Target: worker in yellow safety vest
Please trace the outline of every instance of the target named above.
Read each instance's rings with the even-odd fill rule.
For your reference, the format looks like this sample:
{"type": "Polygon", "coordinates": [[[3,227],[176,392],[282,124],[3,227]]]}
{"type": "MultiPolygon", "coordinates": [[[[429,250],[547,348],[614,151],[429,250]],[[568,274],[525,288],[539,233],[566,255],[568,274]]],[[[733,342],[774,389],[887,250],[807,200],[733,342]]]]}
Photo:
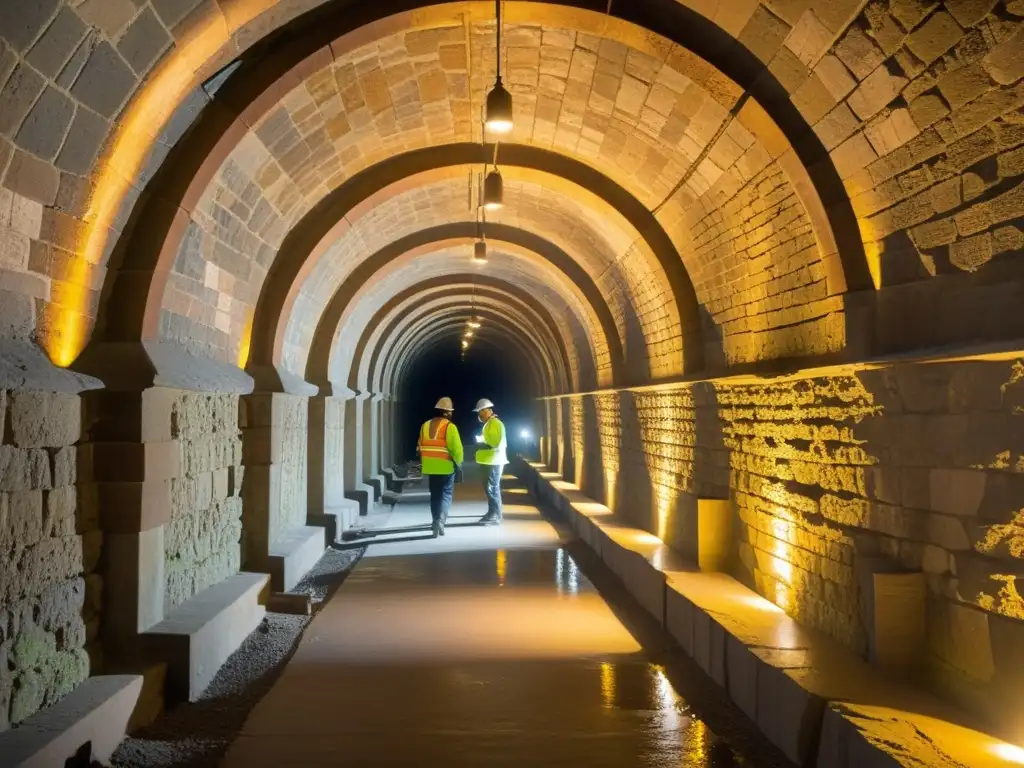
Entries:
{"type": "Polygon", "coordinates": [[[451,398],[443,397],[436,404],[437,415],[422,425],[419,435],[417,450],[421,459],[422,474],[428,476],[433,536],[444,535],[444,528],[452,502],[456,473],[460,471],[464,456],[463,444],[456,426],[451,420],[454,410],[451,398]]]}
{"type": "Polygon", "coordinates": [[[483,470],[483,483],[487,498],[487,512],[480,522],[485,525],[499,525],[502,520],[501,480],[507,459],[507,442],[505,426],[495,413],[493,403],[486,398],[478,401],[475,410],[483,426],[481,438],[483,445],[476,451],[476,462],[483,470]]]}

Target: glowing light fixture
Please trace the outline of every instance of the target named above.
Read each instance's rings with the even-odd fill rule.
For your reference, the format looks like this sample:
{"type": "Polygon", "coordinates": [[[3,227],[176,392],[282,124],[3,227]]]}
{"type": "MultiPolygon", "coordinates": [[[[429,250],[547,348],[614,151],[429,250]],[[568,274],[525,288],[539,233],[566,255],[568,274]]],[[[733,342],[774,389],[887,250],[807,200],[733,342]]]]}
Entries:
{"type": "Polygon", "coordinates": [[[483,203],[484,208],[488,210],[495,210],[500,209],[503,205],[503,180],[498,170],[494,168],[486,177],[484,182],[483,203]]]}
{"type": "Polygon", "coordinates": [[[995,745],[992,750],[997,756],[1007,761],[1020,764],[1024,764],[1024,749],[1007,743],[995,745]]]}
{"type": "Polygon", "coordinates": [[[470,320],[467,324],[469,328],[474,329],[478,329],[481,327],[481,323],[477,320],[470,320]]]}
{"type": "Polygon", "coordinates": [[[496,81],[494,86],[488,94],[486,101],[485,126],[488,131],[497,134],[508,134],[513,128],[513,120],[512,97],[508,90],[503,86],[500,69],[502,23],[501,18],[501,0],[496,0],[496,26],[497,30],[496,47],[496,81]]]}
{"type": "Polygon", "coordinates": [[[487,246],[485,241],[481,239],[474,243],[473,261],[479,263],[486,263],[488,259],[487,246]]]}
{"type": "Polygon", "coordinates": [[[532,435],[531,430],[523,428],[520,433],[520,437],[525,440],[531,439],[532,435]]]}

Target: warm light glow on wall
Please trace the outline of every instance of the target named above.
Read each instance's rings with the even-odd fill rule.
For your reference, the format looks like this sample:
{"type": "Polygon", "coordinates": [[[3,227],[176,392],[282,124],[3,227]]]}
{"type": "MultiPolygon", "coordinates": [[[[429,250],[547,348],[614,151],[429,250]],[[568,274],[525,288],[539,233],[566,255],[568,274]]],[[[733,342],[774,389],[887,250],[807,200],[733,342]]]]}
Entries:
{"type": "Polygon", "coordinates": [[[238,367],[244,370],[249,359],[251,348],[251,340],[254,314],[254,310],[250,308],[248,311],[248,315],[244,329],[241,336],[237,361],[238,367]]]}
{"type": "Polygon", "coordinates": [[[993,754],[1002,759],[1014,763],[1024,765],[1024,749],[1010,744],[1003,743],[994,745],[992,749],[993,754]]]}
{"type": "Polygon", "coordinates": [[[788,613],[792,605],[791,597],[793,577],[789,540],[792,534],[792,522],[788,519],[781,517],[785,512],[781,508],[778,512],[779,517],[772,518],[771,522],[772,534],[774,538],[772,545],[772,570],[774,594],[774,601],[780,608],[788,613]]]}
{"type": "Polygon", "coordinates": [[[265,3],[242,3],[233,4],[234,29],[227,28],[223,14],[212,14],[191,33],[177,43],[173,52],[158,66],[118,120],[116,132],[94,174],[95,183],[83,218],[84,228],[68,273],[59,279],[67,283],[61,305],[51,305],[47,308],[49,333],[44,342],[47,353],[56,366],[67,367],[78,357],[87,342],[91,327],[90,295],[96,270],[100,269],[111,238],[118,236],[112,229],[129,190],[135,182],[152,145],[207,63],[230,41],[233,33],[265,10],[265,3]]]}
{"type": "Polygon", "coordinates": [[[672,513],[672,491],[668,486],[666,478],[660,478],[654,482],[657,500],[657,535],[659,539],[665,540],[670,525],[672,513]]]}

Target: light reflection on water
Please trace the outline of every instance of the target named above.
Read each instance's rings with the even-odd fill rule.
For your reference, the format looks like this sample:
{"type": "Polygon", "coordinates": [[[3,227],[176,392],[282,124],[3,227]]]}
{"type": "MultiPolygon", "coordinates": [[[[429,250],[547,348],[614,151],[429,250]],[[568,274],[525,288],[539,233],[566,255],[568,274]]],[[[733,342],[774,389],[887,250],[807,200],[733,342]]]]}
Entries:
{"type": "Polygon", "coordinates": [[[560,548],[556,552],[555,584],[559,594],[578,594],[580,586],[580,571],[574,560],[565,550],[560,548]]]}
{"type": "Polygon", "coordinates": [[[703,720],[696,716],[675,689],[662,667],[644,661],[640,654],[617,661],[602,661],[594,667],[599,679],[602,706],[608,713],[609,729],[633,730],[642,735],[637,746],[640,765],[655,767],[672,766],[687,768],[713,768],[744,765],[742,760],[719,742],[703,720]]]}

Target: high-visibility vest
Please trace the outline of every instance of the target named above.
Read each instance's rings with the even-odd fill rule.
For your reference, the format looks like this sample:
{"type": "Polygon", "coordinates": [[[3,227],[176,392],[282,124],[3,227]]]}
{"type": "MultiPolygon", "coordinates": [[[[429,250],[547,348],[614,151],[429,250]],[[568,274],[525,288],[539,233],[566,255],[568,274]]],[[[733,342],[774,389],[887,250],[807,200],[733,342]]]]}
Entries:
{"type": "Polygon", "coordinates": [[[435,419],[424,424],[419,438],[420,459],[437,459],[447,461],[452,461],[447,444],[447,433],[450,422],[445,419],[435,419]],[[436,427],[433,436],[430,431],[436,423],[436,427]]]}

